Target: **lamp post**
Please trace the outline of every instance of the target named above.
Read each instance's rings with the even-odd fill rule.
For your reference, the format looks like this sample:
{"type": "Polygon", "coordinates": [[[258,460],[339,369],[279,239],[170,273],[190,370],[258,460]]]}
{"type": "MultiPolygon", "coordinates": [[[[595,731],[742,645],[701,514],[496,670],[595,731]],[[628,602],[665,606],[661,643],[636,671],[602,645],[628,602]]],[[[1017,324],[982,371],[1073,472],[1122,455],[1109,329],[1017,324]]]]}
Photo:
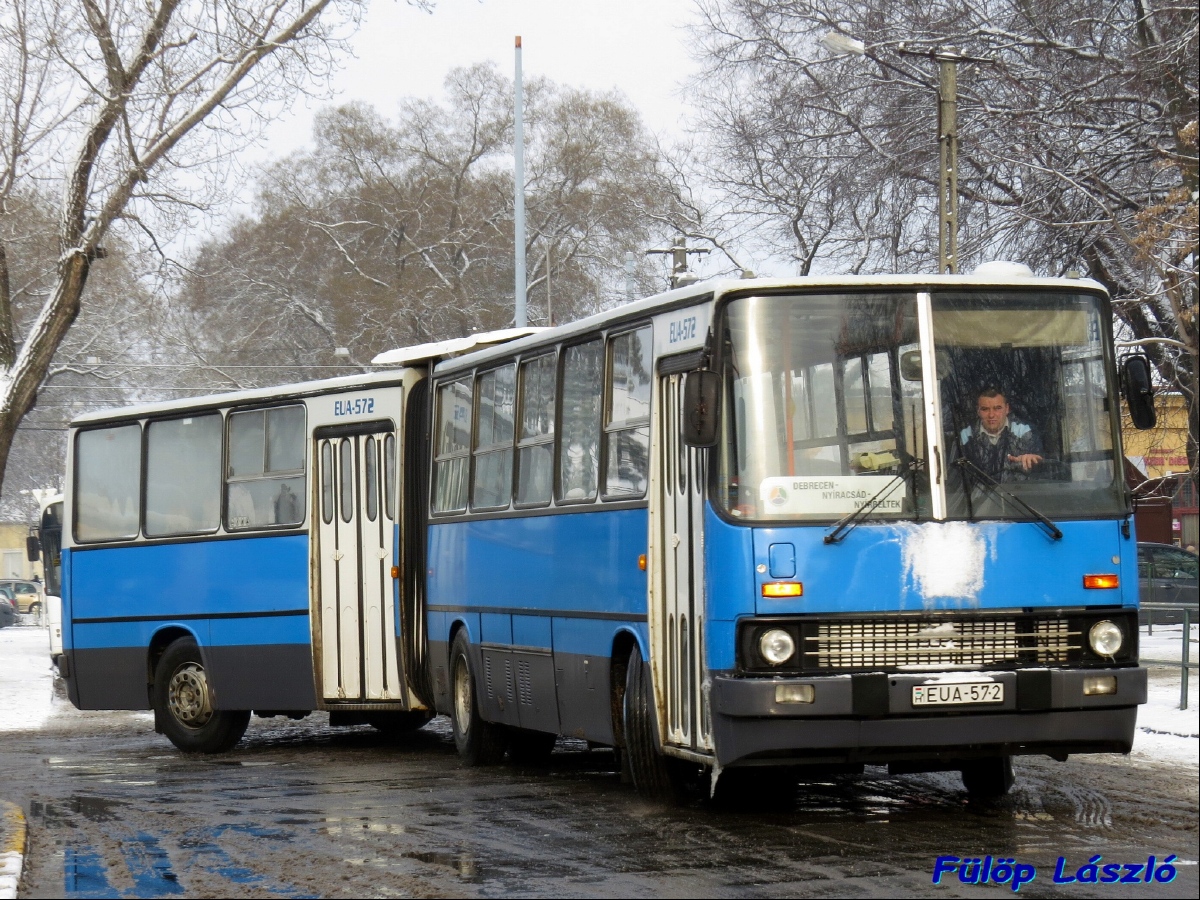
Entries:
{"type": "MultiPolygon", "coordinates": [[[[957,63],[965,58],[956,49],[949,47],[928,51],[911,50],[902,41],[895,49],[904,55],[930,57],[937,61],[939,66],[938,107],[939,177],[938,215],[939,273],[958,273],[958,194],[957,63]]],[[[821,44],[834,53],[866,56],[883,65],[888,64],[869,52],[864,42],[836,32],[828,32],[821,39],[821,44]]]]}

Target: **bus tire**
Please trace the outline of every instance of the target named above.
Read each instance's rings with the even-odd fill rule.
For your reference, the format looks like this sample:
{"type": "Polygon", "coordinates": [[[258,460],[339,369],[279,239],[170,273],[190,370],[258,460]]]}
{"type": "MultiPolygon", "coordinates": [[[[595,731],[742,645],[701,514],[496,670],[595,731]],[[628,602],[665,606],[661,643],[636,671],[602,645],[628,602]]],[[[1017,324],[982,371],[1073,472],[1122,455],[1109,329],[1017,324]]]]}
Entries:
{"type": "Polygon", "coordinates": [[[1015,779],[1011,755],[1005,755],[974,760],[964,763],[961,771],[963,784],[971,797],[981,799],[992,799],[1004,796],[1012,787],[1015,779]]]}
{"type": "Polygon", "coordinates": [[[635,645],[631,651],[626,671],[626,683],[623,704],[623,724],[629,768],[636,791],[646,799],[677,804],[683,797],[684,781],[676,760],[665,757],[660,751],[655,736],[653,705],[639,647],[635,645]]]}
{"type": "Polygon", "coordinates": [[[461,761],[469,767],[495,765],[502,761],[506,747],[505,736],[502,726],[484,720],[480,714],[476,694],[476,681],[470,661],[469,642],[464,629],[457,634],[452,645],[450,660],[452,699],[452,710],[451,715],[455,745],[461,761]]]}
{"type": "Polygon", "coordinates": [[[211,754],[225,752],[238,743],[247,728],[250,716],[250,710],[221,710],[214,707],[212,693],[199,649],[194,640],[189,637],[178,639],[169,645],[156,666],[153,690],[153,704],[159,729],[181,751],[211,754]]]}

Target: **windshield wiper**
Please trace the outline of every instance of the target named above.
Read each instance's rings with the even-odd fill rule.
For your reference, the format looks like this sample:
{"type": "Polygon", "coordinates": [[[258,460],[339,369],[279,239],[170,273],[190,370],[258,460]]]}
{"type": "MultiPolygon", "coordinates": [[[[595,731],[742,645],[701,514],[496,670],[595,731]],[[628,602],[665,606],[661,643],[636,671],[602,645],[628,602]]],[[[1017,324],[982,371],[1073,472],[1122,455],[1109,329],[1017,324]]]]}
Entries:
{"type": "Polygon", "coordinates": [[[896,473],[875,495],[860,507],[847,515],[833,525],[831,531],[824,536],[824,544],[839,543],[847,534],[864,521],[868,515],[880,506],[895,489],[899,485],[911,477],[914,484],[914,504],[916,489],[917,473],[921,467],[922,461],[913,456],[900,472],[896,473]]]}
{"type": "MultiPolygon", "coordinates": [[[[1061,530],[1046,516],[1038,511],[1016,494],[1005,488],[994,478],[975,464],[965,456],[960,456],[953,464],[977,477],[972,479],[990,493],[999,495],[1010,500],[1024,511],[1035,521],[1044,528],[1052,539],[1059,540],[1063,537],[1061,530]]],[[[969,505],[970,501],[971,485],[964,485],[969,505]]]]}

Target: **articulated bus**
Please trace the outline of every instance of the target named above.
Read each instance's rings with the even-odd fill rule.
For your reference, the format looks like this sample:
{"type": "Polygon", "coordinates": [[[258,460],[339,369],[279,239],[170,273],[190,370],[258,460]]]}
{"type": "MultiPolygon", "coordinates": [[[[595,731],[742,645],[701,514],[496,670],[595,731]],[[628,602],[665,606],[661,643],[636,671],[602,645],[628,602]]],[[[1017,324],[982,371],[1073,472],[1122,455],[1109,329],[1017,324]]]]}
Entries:
{"type": "Polygon", "coordinates": [[[1128,357],[1118,380],[1108,297],[1099,284],[1000,268],[965,276],[841,277],[701,282],[557,328],[382,353],[374,374],[86,415],[72,423],[63,543],[65,678],[79,708],[153,708],[158,728],[183,750],[225,751],[239,740],[250,716],[329,711],[331,723],[415,728],[436,712],[450,716],[457,750],[468,765],[545,757],[559,734],[615,747],[640,793],[667,799],[698,778],[778,770],[842,771],[872,763],[897,771],[960,770],[969,792],[995,796],[1011,786],[1013,755],[1129,751],[1147,680],[1137,658],[1136,543],[1121,469],[1119,385],[1139,425],[1153,418],[1145,358],[1128,357]]]}

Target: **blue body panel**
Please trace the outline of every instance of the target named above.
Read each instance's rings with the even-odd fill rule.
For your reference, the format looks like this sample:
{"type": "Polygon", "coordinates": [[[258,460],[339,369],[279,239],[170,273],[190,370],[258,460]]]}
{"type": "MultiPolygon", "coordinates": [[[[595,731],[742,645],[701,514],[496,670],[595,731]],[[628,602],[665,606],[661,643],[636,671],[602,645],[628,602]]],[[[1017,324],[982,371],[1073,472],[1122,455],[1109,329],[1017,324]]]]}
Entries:
{"type": "Polygon", "coordinates": [[[147,647],[154,632],[173,623],[194,634],[202,647],[277,644],[310,644],[308,581],[309,540],[306,535],[283,535],[242,539],[112,547],[63,551],[64,648],[147,647]]]}
{"type": "Polygon", "coordinates": [[[63,642],[70,665],[67,692],[80,709],[141,709],[150,707],[149,674],[158,648],[186,634],[198,644],[216,700],[223,709],[310,711],[316,705],[309,603],[309,538],[304,533],[68,549],[63,552],[63,642]]]}
{"type": "Polygon", "coordinates": [[[647,509],[590,510],[586,512],[433,523],[429,529],[429,571],[430,640],[446,641],[454,621],[463,621],[473,642],[499,643],[576,653],[608,655],[615,631],[633,625],[645,648],[647,588],[646,572],[638,568],[639,555],[647,553],[648,515],[647,509]]]}
{"type": "Polygon", "coordinates": [[[1134,536],[1124,537],[1119,520],[1058,522],[1064,537],[1053,541],[1038,524],[1022,522],[976,522],[864,524],[850,531],[840,543],[824,544],[828,526],[749,527],[725,522],[709,507],[706,516],[706,574],[709,623],[708,667],[725,671],[735,666],[733,624],[740,616],[1039,607],[1134,606],[1137,601],[1136,545],[1134,536]],[[794,555],[782,544],[794,548],[795,578],[804,585],[801,598],[763,599],[760,586],[773,579],[769,571],[794,555]],[[1121,587],[1113,590],[1088,590],[1083,587],[1084,574],[1119,573],[1121,587]]]}

